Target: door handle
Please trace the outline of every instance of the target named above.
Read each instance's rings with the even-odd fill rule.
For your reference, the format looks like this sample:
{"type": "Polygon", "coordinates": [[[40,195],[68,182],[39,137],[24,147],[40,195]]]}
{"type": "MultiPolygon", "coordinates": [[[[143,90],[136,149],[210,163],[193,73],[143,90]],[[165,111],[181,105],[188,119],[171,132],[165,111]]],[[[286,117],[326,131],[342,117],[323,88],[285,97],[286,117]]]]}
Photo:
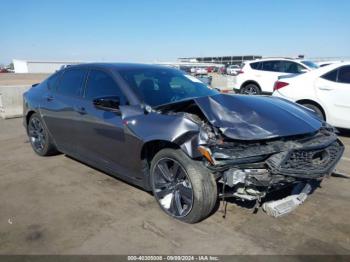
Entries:
{"type": "Polygon", "coordinates": [[[318,87],[319,90],[330,91],[334,89],[326,86],[322,86],[318,87]]]}
{"type": "Polygon", "coordinates": [[[83,107],[75,107],[74,110],[80,114],[82,114],[80,115],[86,114],[86,109],[83,107]]]}
{"type": "Polygon", "coordinates": [[[44,98],[49,102],[51,101],[55,98],[51,95],[48,95],[44,98]]]}

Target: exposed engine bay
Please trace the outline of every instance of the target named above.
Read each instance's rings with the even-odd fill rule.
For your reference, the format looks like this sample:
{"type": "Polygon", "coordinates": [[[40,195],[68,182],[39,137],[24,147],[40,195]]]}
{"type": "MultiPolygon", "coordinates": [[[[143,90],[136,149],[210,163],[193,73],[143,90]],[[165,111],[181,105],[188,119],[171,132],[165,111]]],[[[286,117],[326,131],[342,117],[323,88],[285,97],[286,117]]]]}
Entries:
{"type": "MultiPolygon", "coordinates": [[[[225,111],[223,100],[218,103],[211,97],[205,104],[197,100],[193,100],[164,106],[158,109],[163,113],[180,115],[200,125],[200,132],[183,144],[198,149],[205,166],[214,174],[221,189],[220,196],[224,198],[233,197],[245,201],[256,201],[257,205],[262,205],[263,211],[272,216],[277,217],[287,214],[304,202],[307,197],[324,177],[329,176],[334,170],[344,151],[344,146],[336,136],[334,128],[324,123],[317,126],[316,120],[313,124],[312,119],[303,126],[296,128],[302,132],[291,131],[293,135],[283,130],[277,130],[274,126],[254,125],[238,114],[230,115],[226,112],[236,112],[231,108],[225,111]],[[263,203],[263,200],[269,192],[286,189],[284,188],[292,188],[290,195],[282,199],[263,203]],[[208,110],[204,105],[213,105],[215,110],[208,110]],[[216,116],[210,115],[213,111],[220,113],[216,116]],[[235,126],[234,124],[238,117],[240,122],[235,126]]],[[[249,114],[255,114],[254,110],[249,114]]],[[[299,110],[307,110],[303,108],[299,110]]]]}

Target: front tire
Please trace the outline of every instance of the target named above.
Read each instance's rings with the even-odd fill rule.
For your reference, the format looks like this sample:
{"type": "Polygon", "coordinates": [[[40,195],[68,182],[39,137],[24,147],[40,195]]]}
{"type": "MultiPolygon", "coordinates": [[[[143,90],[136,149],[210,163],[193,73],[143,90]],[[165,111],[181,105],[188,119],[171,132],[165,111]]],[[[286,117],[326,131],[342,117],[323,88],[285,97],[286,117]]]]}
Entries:
{"type": "Polygon", "coordinates": [[[216,203],[217,197],[217,186],[213,175],[199,163],[191,159],[180,149],[161,149],[155,156],[151,162],[150,177],[153,194],[163,211],[172,217],[187,223],[195,223],[200,221],[207,217],[212,211],[216,203]]]}
{"type": "Polygon", "coordinates": [[[51,137],[42,120],[39,114],[35,113],[30,117],[30,118],[28,122],[27,131],[29,139],[29,140],[34,151],[36,153],[41,156],[50,156],[59,153],[56,148],[51,137]]]}

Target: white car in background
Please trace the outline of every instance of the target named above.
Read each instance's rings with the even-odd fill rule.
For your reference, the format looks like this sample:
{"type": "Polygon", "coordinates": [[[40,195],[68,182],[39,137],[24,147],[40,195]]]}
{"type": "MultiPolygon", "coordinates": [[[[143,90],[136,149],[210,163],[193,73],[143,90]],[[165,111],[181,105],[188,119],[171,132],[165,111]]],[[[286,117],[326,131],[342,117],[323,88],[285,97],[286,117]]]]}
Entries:
{"type": "Polygon", "coordinates": [[[207,75],[208,73],[208,69],[204,67],[195,67],[191,68],[190,72],[195,75],[207,75]]]}
{"type": "Polygon", "coordinates": [[[240,70],[241,70],[241,67],[238,65],[231,65],[226,68],[226,73],[229,75],[238,75],[240,70]]]}
{"type": "Polygon", "coordinates": [[[207,75],[208,73],[208,69],[205,67],[200,67],[196,68],[195,74],[198,75],[207,75]]]}
{"type": "Polygon", "coordinates": [[[282,78],[275,83],[273,95],[293,101],[311,109],[317,113],[322,118],[332,125],[341,128],[350,128],[350,62],[329,65],[299,76],[282,78]]]}
{"type": "Polygon", "coordinates": [[[236,76],[236,80],[233,89],[237,92],[244,94],[254,95],[265,94],[272,94],[275,81],[277,81],[279,76],[295,74],[301,74],[312,70],[318,68],[316,64],[310,61],[296,59],[282,58],[270,58],[268,59],[262,59],[251,61],[245,62],[242,66],[240,73],[236,76]]]}

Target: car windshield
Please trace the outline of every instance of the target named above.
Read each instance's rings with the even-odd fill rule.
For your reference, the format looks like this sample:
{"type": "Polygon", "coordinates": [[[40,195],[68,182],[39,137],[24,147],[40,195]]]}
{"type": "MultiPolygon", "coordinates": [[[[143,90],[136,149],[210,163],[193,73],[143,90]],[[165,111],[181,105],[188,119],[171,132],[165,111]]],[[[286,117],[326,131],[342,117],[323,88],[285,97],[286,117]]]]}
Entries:
{"type": "Polygon", "coordinates": [[[311,61],[301,61],[301,63],[307,66],[312,69],[316,69],[320,67],[319,66],[313,62],[311,61]]]}
{"type": "Polygon", "coordinates": [[[185,74],[179,70],[167,68],[138,68],[136,69],[122,69],[118,71],[121,76],[135,92],[139,95],[143,102],[151,106],[158,106],[160,105],[187,99],[212,95],[217,94],[217,91],[211,89],[195,77],[185,74]]]}

